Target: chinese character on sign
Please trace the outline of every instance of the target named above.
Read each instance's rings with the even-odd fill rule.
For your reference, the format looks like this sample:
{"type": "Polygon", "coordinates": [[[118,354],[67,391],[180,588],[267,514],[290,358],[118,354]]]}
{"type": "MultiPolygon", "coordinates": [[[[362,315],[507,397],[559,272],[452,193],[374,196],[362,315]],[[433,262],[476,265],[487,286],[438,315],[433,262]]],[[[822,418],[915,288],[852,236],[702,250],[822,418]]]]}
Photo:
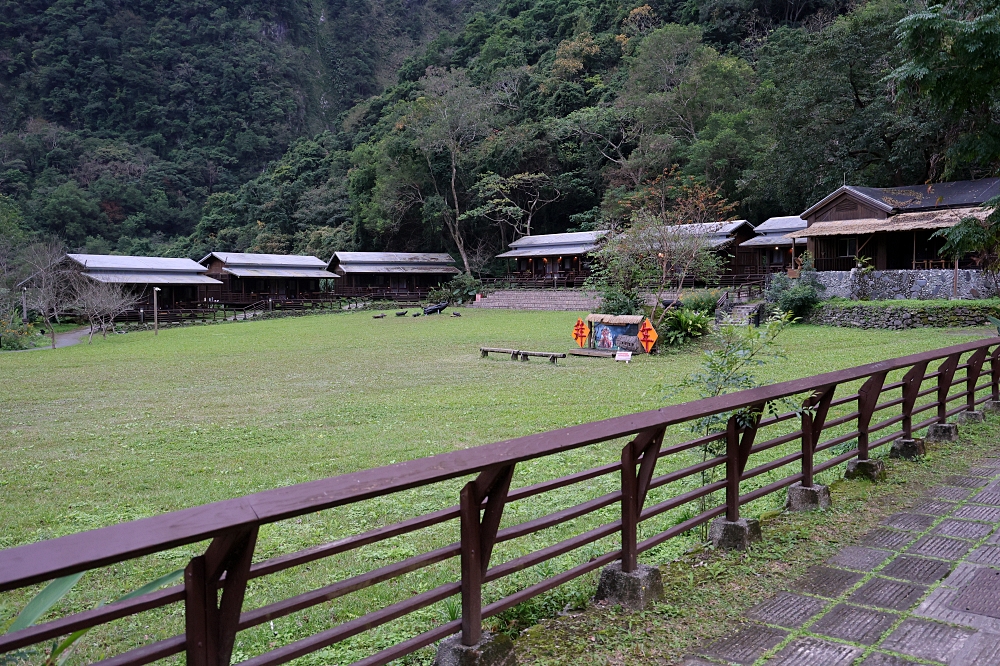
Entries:
{"type": "Polygon", "coordinates": [[[658,334],[648,318],[643,321],[643,322],[638,331],[638,339],[644,350],[649,353],[658,338],[658,334]]]}
{"type": "Polygon", "coordinates": [[[585,347],[587,341],[589,336],[590,330],[586,323],[581,319],[579,317],[573,329],[573,338],[581,348],[585,347]]]}

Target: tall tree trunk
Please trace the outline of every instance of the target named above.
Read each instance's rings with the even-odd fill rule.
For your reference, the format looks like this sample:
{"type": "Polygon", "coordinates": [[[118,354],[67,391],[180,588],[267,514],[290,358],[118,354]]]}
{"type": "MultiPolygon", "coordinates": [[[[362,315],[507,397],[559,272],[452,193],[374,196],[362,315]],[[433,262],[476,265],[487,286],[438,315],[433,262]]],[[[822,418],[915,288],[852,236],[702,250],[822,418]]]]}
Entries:
{"type": "Polygon", "coordinates": [[[451,189],[453,200],[455,215],[452,233],[466,272],[471,275],[471,271],[470,266],[464,245],[464,240],[461,235],[460,230],[460,211],[459,200],[457,194],[457,163],[455,150],[451,150],[451,189]]]}

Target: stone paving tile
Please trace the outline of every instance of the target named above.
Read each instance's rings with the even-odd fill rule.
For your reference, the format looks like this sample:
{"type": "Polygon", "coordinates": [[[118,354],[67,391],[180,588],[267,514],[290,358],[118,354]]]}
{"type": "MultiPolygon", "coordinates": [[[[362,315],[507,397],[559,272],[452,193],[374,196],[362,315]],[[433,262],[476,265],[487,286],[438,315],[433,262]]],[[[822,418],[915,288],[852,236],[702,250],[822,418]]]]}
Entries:
{"type": "Polygon", "coordinates": [[[713,643],[701,653],[705,656],[720,659],[748,666],[752,664],[766,652],[781,643],[788,634],[784,631],[760,625],[747,625],[736,633],[713,643]]]}
{"type": "Polygon", "coordinates": [[[865,535],[860,541],[863,545],[875,548],[882,548],[890,550],[897,550],[916,539],[916,535],[912,533],[889,529],[881,528],[876,528],[865,535]]]}
{"type": "Polygon", "coordinates": [[[863,660],[859,666],[914,666],[917,662],[899,657],[894,655],[890,655],[883,653],[876,652],[871,654],[863,660]]]}
{"type": "Polygon", "coordinates": [[[900,611],[907,610],[917,604],[918,599],[928,590],[924,586],[876,577],[868,581],[847,598],[853,603],[900,611]]]}
{"type": "Polygon", "coordinates": [[[1000,545],[987,544],[979,547],[968,556],[968,561],[978,563],[989,565],[1000,566],[1000,545]]]}
{"type": "Polygon", "coordinates": [[[745,615],[749,618],[761,622],[791,628],[799,628],[823,609],[828,602],[818,598],[783,592],[749,610],[745,615]]]}
{"type": "Polygon", "coordinates": [[[945,561],[904,555],[900,555],[880,571],[880,575],[927,585],[934,583],[947,575],[951,569],[951,564],[945,561]]]}
{"type": "Polygon", "coordinates": [[[986,523],[953,519],[949,518],[944,520],[931,531],[932,534],[939,534],[945,536],[978,541],[993,532],[994,526],[986,523]]]}
{"type": "Polygon", "coordinates": [[[973,503],[995,506],[1000,506],[1000,489],[992,487],[982,490],[968,500],[973,503]]]}
{"type": "Polygon", "coordinates": [[[975,631],[931,621],[915,619],[907,619],[883,641],[880,647],[893,652],[946,663],[960,652],[975,631]]]}
{"type": "Polygon", "coordinates": [[[996,465],[989,465],[987,466],[982,466],[973,468],[968,471],[968,475],[972,476],[987,477],[995,477],[1000,475],[1000,466],[996,465]]]}
{"type": "Polygon", "coordinates": [[[953,486],[969,488],[979,488],[989,484],[989,479],[970,475],[952,475],[944,478],[946,484],[953,486]]]}
{"type": "Polygon", "coordinates": [[[976,629],[1000,632],[1000,620],[958,611],[951,608],[951,604],[958,596],[960,590],[944,587],[939,587],[930,593],[927,597],[913,613],[915,617],[932,619],[956,625],[962,625],[976,629]]]}
{"type": "Polygon", "coordinates": [[[812,566],[803,577],[792,583],[790,587],[794,590],[805,593],[832,598],[839,596],[853,586],[864,577],[863,574],[824,566],[812,566]]]}
{"type": "Polygon", "coordinates": [[[987,665],[992,666],[1000,663],[1000,634],[980,631],[972,638],[967,646],[952,663],[956,666],[972,666],[987,665]]]}
{"type": "Polygon", "coordinates": [[[992,618],[1000,619],[1000,570],[984,567],[975,573],[961,590],[958,596],[951,601],[950,607],[955,610],[967,612],[992,618]]]}
{"type": "Polygon", "coordinates": [[[931,490],[929,494],[933,497],[955,501],[961,501],[967,499],[972,493],[972,489],[968,488],[953,486],[939,486],[931,490]]]}
{"type": "Polygon", "coordinates": [[[930,499],[920,502],[909,510],[913,513],[937,516],[941,516],[949,514],[957,505],[957,503],[934,499],[930,499]]]}
{"type": "Polygon", "coordinates": [[[968,562],[960,562],[942,582],[943,586],[955,588],[965,587],[978,571],[986,567],[986,565],[981,565],[968,562]]]}
{"type": "Polygon", "coordinates": [[[890,516],[881,522],[884,525],[901,530],[918,532],[922,532],[929,528],[938,518],[926,515],[910,513],[898,513],[890,516]]]}
{"type": "Polygon", "coordinates": [[[973,546],[969,541],[934,535],[929,535],[922,537],[906,550],[906,554],[920,555],[947,560],[957,560],[966,555],[973,546]]]}
{"type": "Polygon", "coordinates": [[[827,563],[844,568],[869,572],[884,562],[892,555],[888,551],[869,548],[848,546],[844,548],[836,555],[828,560],[827,563]]]}
{"type": "Polygon", "coordinates": [[[767,662],[770,666],[848,666],[864,652],[858,647],[825,641],[812,637],[804,637],[792,641],[767,662]]]}
{"type": "Polygon", "coordinates": [[[824,615],[809,628],[811,632],[852,642],[870,645],[876,642],[894,623],[898,616],[894,613],[884,611],[868,609],[844,604],[839,604],[824,615]]]}
{"type": "Polygon", "coordinates": [[[978,520],[989,522],[994,524],[1000,522],[1000,507],[986,506],[968,504],[958,508],[953,512],[952,517],[961,519],[978,520]]]}

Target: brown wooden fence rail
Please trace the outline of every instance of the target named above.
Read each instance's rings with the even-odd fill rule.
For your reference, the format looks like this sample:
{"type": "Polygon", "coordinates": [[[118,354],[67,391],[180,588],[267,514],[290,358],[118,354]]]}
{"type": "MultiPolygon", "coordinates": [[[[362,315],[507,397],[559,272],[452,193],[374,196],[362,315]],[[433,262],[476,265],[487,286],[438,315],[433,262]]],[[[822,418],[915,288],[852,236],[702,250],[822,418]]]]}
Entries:
{"type": "Polygon", "coordinates": [[[741,506],[799,482],[810,487],[816,474],[854,458],[867,459],[871,451],[985,402],[1000,400],[1000,337],[663,408],[268,491],[0,551],[0,592],[210,539],[206,552],[188,561],[184,584],[64,617],[0,636],[0,654],[153,609],[184,603],[185,633],[123,652],[99,663],[109,666],[145,664],[184,652],[190,665],[228,666],[238,632],[456,557],[460,560],[461,579],[424,590],[364,615],[243,661],[251,666],[280,664],[332,645],[458,594],[461,598],[461,619],[443,623],[354,663],[368,666],[384,664],[458,632],[470,646],[478,640],[483,620],[620,558],[624,571],[634,571],[640,554],[718,516],[738,520],[741,506]],[[477,475],[458,492],[458,504],[294,553],[253,563],[259,526],[469,475],[477,475]],[[243,609],[248,581],[456,519],[458,541],[258,608],[243,609]],[[618,461],[521,488],[510,489],[515,465],[528,461],[630,436],[618,461]],[[601,477],[619,474],[620,490],[500,530],[504,506],[601,477]],[[613,549],[483,606],[482,586],[597,541],[620,534],[621,550],[613,549]],[[508,561],[491,563],[494,545],[532,534],[618,504],[621,518],[508,561]],[[729,417],[724,431],[676,444],[664,443],[666,428],[721,414],[729,417]],[[746,417],[727,416],[737,410],[759,414],[770,401],[803,396],[806,408],[759,419],[751,428],[739,425],[746,417]],[[696,506],[700,512],[640,541],[639,524],[682,506],[696,506]],[[724,444],[725,453],[657,476],[656,470],[710,443],[724,444]],[[650,492],[684,480],[704,480],[702,473],[719,467],[725,476],[677,494],[660,492],[661,502],[645,505],[650,492]],[[726,502],[715,506],[697,502],[723,491],[726,502]],[[790,468],[783,478],[766,483],[778,468],[790,468]],[[776,447],[797,442],[789,454],[776,447]],[[778,434],[760,442],[762,430],[778,434]],[[827,430],[841,433],[823,439],[827,430]]]}

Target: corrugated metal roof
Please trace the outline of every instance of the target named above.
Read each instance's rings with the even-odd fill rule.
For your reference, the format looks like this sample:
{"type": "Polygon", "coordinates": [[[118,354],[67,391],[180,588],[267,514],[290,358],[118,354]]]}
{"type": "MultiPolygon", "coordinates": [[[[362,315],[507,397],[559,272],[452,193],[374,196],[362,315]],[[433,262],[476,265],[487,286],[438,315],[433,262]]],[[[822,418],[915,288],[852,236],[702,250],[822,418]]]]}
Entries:
{"type": "Polygon", "coordinates": [[[718,236],[727,236],[737,231],[744,226],[751,226],[747,220],[736,220],[736,221],[712,223],[696,223],[676,225],[676,227],[679,231],[697,233],[718,236]]]}
{"type": "Polygon", "coordinates": [[[901,213],[885,219],[864,219],[818,222],[805,229],[787,234],[788,238],[804,238],[824,236],[841,236],[885,232],[938,229],[952,227],[964,218],[971,217],[983,219],[991,212],[980,208],[958,208],[912,213],[901,213]]]}
{"type": "Polygon", "coordinates": [[[1000,193],[1000,178],[987,178],[973,181],[957,181],[896,188],[878,188],[855,186],[843,186],[828,195],[801,214],[802,217],[807,217],[843,193],[847,192],[883,211],[889,213],[896,211],[911,211],[946,208],[967,207],[981,204],[1000,193]]]}
{"type": "Polygon", "coordinates": [[[226,266],[222,269],[227,273],[242,278],[254,277],[263,278],[283,278],[328,279],[338,278],[339,276],[323,269],[307,268],[292,268],[270,267],[263,268],[233,267],[226,266]]]}
{"type": "Polygon", "coordinates": [[[591,243],[584,244],[570,245],[547,245],[531,246],[513,249],[503,254],[497,255],[500,258],[514,258],[537,257],[582,255],[594,250],[597,244],[591,243]]]}
{"type": "Polygon", "coordinates": [[[805,228],[807,225],[807,221],[801,217],[797,216],[788,216],[774,217],[770,218],[755,228],[755,231],[760,234],[787,233],[791,231],[805,228]]]}
{"type": "Polygon", "coordinates": [[[168,272],[124,271],[84,271],[83,275],[101,283],[132,284],[179,285],[222,284],[219,281],[204,275],[192,273],[168,272]]]}
{"type": "Polygon", "coordinates": [[[333,255],[330,263],[337,261],[341,263],[361,263],[384,264],[402,263],[407,264],[452,264],[456,262],[448,253],[410,253],[388,252],[338,252],[333,255]]]}
{"type": "Polygon", "coordinates": [[[341,271],[345,274],[367,274],[371,273],[386,274],[433,274],[456,275],[462,273],[459,269],[453,266],[438,264],[424,264],[410,265],[394,263],[388,264],[362,263],[358,264],[350,263],[341,263],[336,270],[341,271]]]}
{"type": "Polygon", "coordinates": [[[574,245],[587,244],[594,245],[599,241],[601,237],[608,233],[605,229],[596,231],[576,232],[571,232],[555,234],[547,234],[531,236],[525,236],[510,243],[510,248],[522,248],[530,246],[543,245],[574,245]]]}
{"type": "Polygon", "coordinates": [[[205,267],[187,258],[176,258],[85,254],[71,253],[66,256],[86,269],[101,270],[117,270],[167,272],[186,272],[201,273],[205,272],[205,267]]]}
{"type": "Polygon", "coordinates": [[[754,247],[791,247],[793,243],[792,239],[782,234],[769,234],[756,237],[742,243],[738,246],[743,248],[754,247]]]}
{"type": "Polygon", "coordinates": [[[327,263],[314,256],[243,253],[219,252],[212,252],[199,261],[203,264],[213,257],[220,260],[228,267],[238,266],[243,267],[256,267],[260,268],[269,267],[300,268],[325,268],[327,263]]]}

